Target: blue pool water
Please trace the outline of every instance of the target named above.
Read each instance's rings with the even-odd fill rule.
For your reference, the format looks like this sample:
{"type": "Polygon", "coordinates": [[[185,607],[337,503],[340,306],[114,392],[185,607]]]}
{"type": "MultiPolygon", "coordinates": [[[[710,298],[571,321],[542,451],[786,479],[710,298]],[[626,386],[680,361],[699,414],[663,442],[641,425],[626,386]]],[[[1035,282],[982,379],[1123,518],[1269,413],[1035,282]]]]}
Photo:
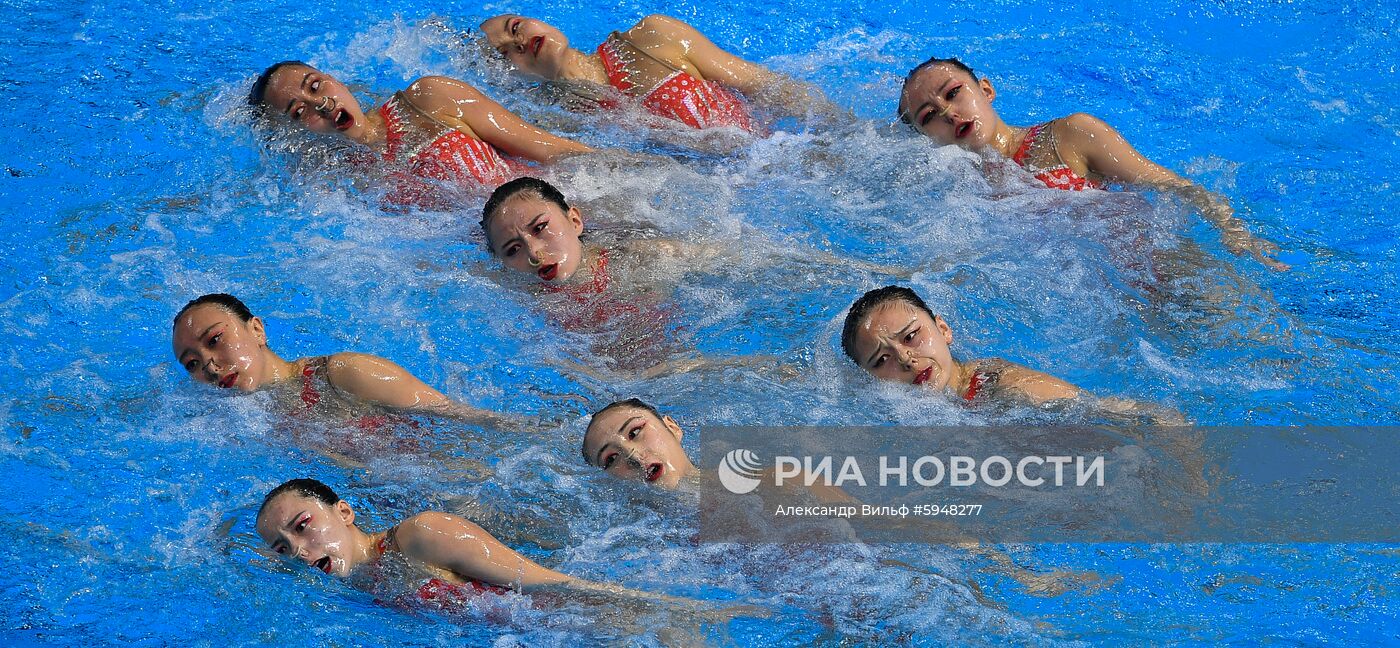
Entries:
{"type": "Polygon", "coordinates": [[[652,644],[676,621],[657,614],[625,620],[581,603],[544,611],[514,596],[457,614],[387,607],[344,584],[259,556],[250,517],[263,492],[288,477],[314,475],[339,488],[377,529],[425,508],[462,512],[543,563],[571,574],[682,596],[764,606],[774,614],[683,634],[680,643],[1190,643],[1379,644],[1400,641],[1395,547],[1363,545],[1048,545],[1005,548],[1027,568],[1095,574],[1096,580],[1058,595],[1037,595],[954,548],[859,546],[808,548],[691,546],[689,503],[595,475],[576,458],[583,412],[617,396],[639,395],[663,406],[691,431],[705,424],[985,423],[1045,418],[1033,412],[976,413],[867,384],[833,347],[845,306],[884,277],[809,261],[812,250],[918,269],[911,283],[953,324],[964,357],[996,355],[1042,368],[1093,391],[1167,403],[1202,425],[1397,423],[1396,150],[1400,121],[1396,6],[1329,2],[1154,2],[1088,7],[1050,2],[856,3],[553,3],[228,3],[201,6],[124,0],[61,4],[9,1],[0,28],[0,83],[12,102],[4,151],[1,282],[0,467],[11,487],[0,502],[1,641],[26,643],[563,644],[624,638],[652,644]],[[384,213],[373,192],[337,175],[305,138],[264,142],[237,108],[252,73],[277,60],[303,57],[379,99],[421,74],[464,77],[527,118],[601,147],[674,151],[603,116],[575,116],[531,101],[526,85],[478,62],[457,35],[493,13],[523,10],[552,22],[585,48],[652,11],[680,16],[732,51],[818,85],[860,120],[830,132],[787,130],[722,155],[636,165],[578,159],[552,173],[600,222],[637,223],[738,251],[722,266],[681,281],[673,294],[687,344],[707,354],[768,353],[803,369],[795,380],[747,369],[606,382],[559,371],[562,359],[598,365],[586,336],[557,333],[522,292],[496,280],[474,234],[478,202],[451,213],[384,213]],[[267,320],[274,347],[286,358],[354,349],[386,356],[467,403],[566,421],[544,442],[436,423],[412,432],[423,452],[379,453],[350,469],[291,439],[261,397],[218,397],[188,381],[169,353],[169,318],[190,297],[214,290],[238,294],[267,320]],[[1258,233],[1281,244],[1294,270],[1279,274],[1224,252],[1207,224],[1167,199],[1129,194],[1068,195],[986,180],[973,156],[930,146],[889,126],[904,71],[931,54],[958,55],[996,82],[1001,115],[1023,125],[1082,110],[1104,117],[1148,156],[1229,197],[1258,233]],[[1159,250],[1178,260],[1165,281],[1146,291],[1141,263],[1159,250]]]}

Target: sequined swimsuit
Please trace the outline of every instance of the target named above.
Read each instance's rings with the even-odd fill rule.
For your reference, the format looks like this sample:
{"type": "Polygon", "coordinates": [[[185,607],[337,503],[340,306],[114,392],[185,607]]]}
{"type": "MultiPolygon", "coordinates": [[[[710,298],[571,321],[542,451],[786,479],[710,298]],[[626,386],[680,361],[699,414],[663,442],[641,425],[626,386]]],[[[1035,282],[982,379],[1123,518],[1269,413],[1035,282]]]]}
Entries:
{"type": "Polygon", "coordinates": [[[655,58],[628,42],[615,32],[599,46],[597,53],[605,69],[609,84],[624,94],[639,98],[641,106],[651,114],[679,121],[697,129],[731,126],[754,132],[756,128],[745,102],[732,90],[717,82],[701,80],[682,69],[655,58]],[[650,89],[640,88],[633,83],[624,62],[621,45],[650,58],[672,70],[671,74],[650,89]]]}
{"type": "Polygon", "coordinates": [[[453,182],[463,186],[493,188],[519,175],[520,167],[506,160],[494,146],[456,129],[432,122],[441,128],[436,132],[418,133],[406,112],[414,109],[399,93],[380,107],[379,112],[384,119],[387,140],[383,157],[386,162],[403,165],[406,172],[398,175],[399,185],[390,197],[390,201],[399,204],[435,204],[430,186],[421,179],[453,182]]]}
{"type": "MultiPolygon", "coordinates": [[[[453,583],[441,578],[431,578],[418,587],[415,593],[419,602],[435,604],[450,610],[462,608],[467,601],[487,593],[500,594],[510,593],[509,589],[499,586],[487,584],[474,579],[468,579],[463,583],[453,583]]],[[[398,550],[394,539],[397,527],[389,529],[376,545],[377,553],[376,562],[388,552],[398,550]]]]}
{"type": "Polygon", "coordinates": [[[1033,173],[1035,177],[1051,188],[1065,190],[1079,191],[1089,188],[1102,188],[1101,184],[1077,175],[1063,160],[1058,153],[1052,127],[1055,121],[1051,121],[1031,127],[1028,131],[1020,147],[1012,158],[1015,162],[1033,173]],[[1027,165],[1027,159],[1038,141],[1043,141],[1045,146],[1049,147],[1049,157],[1055,162],[1049,168],[1043,168],[1027,165]],[[1040,140],[1043,133],[1046,137],[1040,140]]]}

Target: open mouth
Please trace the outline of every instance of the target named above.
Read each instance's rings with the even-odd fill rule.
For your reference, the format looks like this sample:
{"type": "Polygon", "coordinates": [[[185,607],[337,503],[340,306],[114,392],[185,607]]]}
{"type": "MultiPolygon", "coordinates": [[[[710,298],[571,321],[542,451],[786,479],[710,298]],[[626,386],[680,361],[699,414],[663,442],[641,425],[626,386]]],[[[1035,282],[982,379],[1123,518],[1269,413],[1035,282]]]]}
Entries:
{"type": "Polygon", "coordinates": [[[645,481],[650,482],[654,482],[662,476],[663,466],[659,463],[654,463],[647,466],[645,474],[645,481]]]}
{"type": "Polygon", "coordinates": [[[331,558],[328,555],[312,563],[314,566],[327,574],[331,574],[332,570],[331,558]]]}
{"type": "Polygon", "coordinates": [[[967,121],[958,125],[955,130],[955,138],[961,139],[968,135],[973,128],[975,122],[967,121]]]}
{"type": "Polygon", "coordinates": [[[221,388],[227,389],[233,387],[236,382],[239,375],[237,372],[232,372],[217,382],[217,385],[221,388]]]}
{"type": "Polygon", "coordinates": [[[354,118],[343,108],[338,108],[333,114],[333,122],[337,130],[344,131],[354,126],[354,118]]]}
{"type": "Polygon", "coordinates": [[[932,377],[933,367],[930,366],[921,371],[914,377],[913,382],[914,385],[923,385],[932,377]]]}
{"type": "Polygon", "coordinates": [[[546,281],[552,281],[558,276],[558,263],[542,266],[537,271],[537,275],[542,279],[546,281]]]}
{"type": "Polygon", "coordinates": [[[534,57],[538,57],[540,52],[541,51],[545,40],[543,36],[537,36],[529,42],[529,49],[534,57]]]}

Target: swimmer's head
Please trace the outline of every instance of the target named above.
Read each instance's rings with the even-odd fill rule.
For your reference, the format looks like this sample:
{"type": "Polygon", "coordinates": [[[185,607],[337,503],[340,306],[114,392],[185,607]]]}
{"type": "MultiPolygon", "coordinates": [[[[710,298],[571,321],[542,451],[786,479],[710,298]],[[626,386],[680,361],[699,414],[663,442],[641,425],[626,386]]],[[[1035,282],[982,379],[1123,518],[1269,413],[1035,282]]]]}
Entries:
{"type": "Polygon", "coordinates": [[[299,61],[282,61],[266,69],[254,83],[249,94],[249,102],[268,114],[284,116],[302,128],[319,133],[338,133],[357,140],[366,130],[366,117],[350,90],[331,76],[299,61]]]}
{"type": "Polygon", "coordinates": [[[991,143],[1000,119],[991,105],[997,93],[988,79],[978,79],[972,69],[956,58],[931,58],[910,71],[903,84],[898,107],[898,118],[920,133],[943,144],[954,144],[967,149],[982,148],[991,143]]]}
{"type": "Polygon", "coordinates": [[[492,193],[483,210],[481,224],[490,251],[512,270],[532,274],[547,282],[565,281],[574,275],[583,262],[583,247],[582,243],[583,221],[579,210],[568,205],[560,191],[548,182],[530,177],[522,177],[503,184],[492,193]]]}
{"type": "Polygon", "coordinates": [[[326,485],[314,479],[293,479],[280,485],[269,492],[258,512],[255,523],[256,532],[273,551],[290,559],[299,560],[328,574],[346,576],[360,559],[360,552],[356,551],[357,537],[364,535],[354,525],[355,513],[351,506],[326,485]]]}
{"type": "Polygon", "coordinates": [[[261,319],[254,316],[243,302],[227,293],[206,294],[187,303],[175,317],[172,335],[173,350],[178,360],[194,380],[223,388],[253,391],[264,385],[268,357],[266,333],[261,319]]]}
{"type": "Polygon", "coordinates": [[[683,431],[671,417],[662,415],[652,406],[636,398],[630,398],[607,405],[592,416],[583,440],[582,449],[583,458],[588,464],[601,468],[610,474],[628,479],[641,480],[667,488],[673,488],[684,478],[697,471],[681,445],[683,431]]]}
{"type": "Polygon", "coordinates": [[[548,80],[555,80],[561,77],[563,68],[568,59],[569,41],[560,30],[543,22],[517,15],[507,14],[493,17],[481,23],[480,28],[490,47],[523,74],[548,80]]]}
{"type": "Polygon", "coordinates": [[[878,379],[943,389],[953,384],[958,372],[958,365],[949,348],[953,338],[951,329],[941,317],[936,316],[915,292],[902,286],[887,286],[866,293],[851,306],[843,327],[842,348],[854,362],[878,379]]]}

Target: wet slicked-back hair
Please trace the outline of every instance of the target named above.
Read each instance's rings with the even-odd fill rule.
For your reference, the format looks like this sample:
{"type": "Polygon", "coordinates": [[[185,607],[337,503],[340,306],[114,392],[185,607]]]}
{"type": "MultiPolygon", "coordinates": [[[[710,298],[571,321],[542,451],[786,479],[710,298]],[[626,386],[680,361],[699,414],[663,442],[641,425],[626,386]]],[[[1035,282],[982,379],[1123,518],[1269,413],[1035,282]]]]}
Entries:
{"type": "Polygon", "coordinates": [[[519,194],[529,194],[557,205],[563,212],[567,212],[570,207],[560,190],[546,181],[533,177],[523,176],[507,182],[497,187],[485,203],[480,224],[489,248],[492,244],[489,231],[489,220],[495,216],[505,201],[519,194]]]}
{"type": "Polygon", "coordinates": [[[875,308],[889,302],[896,301],[903,302],[928,314],[930,318],[935,318],[934,314],[922,299],[911,289],[901,286],[891,285],[869,291],[856,300],[850,308],[844,323],[841,339],[842,348],[846,355],[859,364],[854,347],[855,336],[861,326],[875,308]]]}
{"type": "MultiPolygon", "coordinates": [[[[655,407],[635,397],[613,402],[596,411],[590,418],[589,422],[585,429],[591,429],[596,421],[604,414],[613,410],[625,407],[637,409],[647,412],[654,416],[658,420],[662,420],[663,416],[655,407]]],[[[581,452],[586,463],[592,465],[590,459],[581,444],[581,452]]]]}
{"type": "Polygon", "coordinates": [[[213,293],[203,295],[192,300],[179,310],[174,319],[174,325],[178,325],[181,318],[186,312],[195,307],[208,304],[220,306],[238,317],[240,321],[247,322],[253,318],[251,311],[242,301],[231,295],[224,293],[213,293]]]}
{"type": "Polygon", "coordinates": [[[272,489],[265,497],[256,515],[261,516],[262,512],[273,499],[285,493],[292,493],[319,501],[332,507],[342,499],[328,486],[318,480],[307,478],[299,478],[287,481],[272,489]]]}
{"type": "Polygon", "coordinates": [[[902,84],[897,107],[897,115],[899,120],[913,128],[912,118],[903,108],[905,93],[910,82],[918,73],[930,67],[941,64],[946,64],[964,72],[970,76],[975,84],[979,80],[972,68],[956,58],[944,58],[932,57],[910,70],[902,84]]]}
{"type": "Polygon", "coordinates": [[[256,79],[250,89],[247,99],[249,105],[260,107],[265,104],[265,92],[271,77],[279,70],[286,66],[297,65],[314,69],[313,67],[299,60],[286,60],[274,64],[265,69],[256,79]]]}

